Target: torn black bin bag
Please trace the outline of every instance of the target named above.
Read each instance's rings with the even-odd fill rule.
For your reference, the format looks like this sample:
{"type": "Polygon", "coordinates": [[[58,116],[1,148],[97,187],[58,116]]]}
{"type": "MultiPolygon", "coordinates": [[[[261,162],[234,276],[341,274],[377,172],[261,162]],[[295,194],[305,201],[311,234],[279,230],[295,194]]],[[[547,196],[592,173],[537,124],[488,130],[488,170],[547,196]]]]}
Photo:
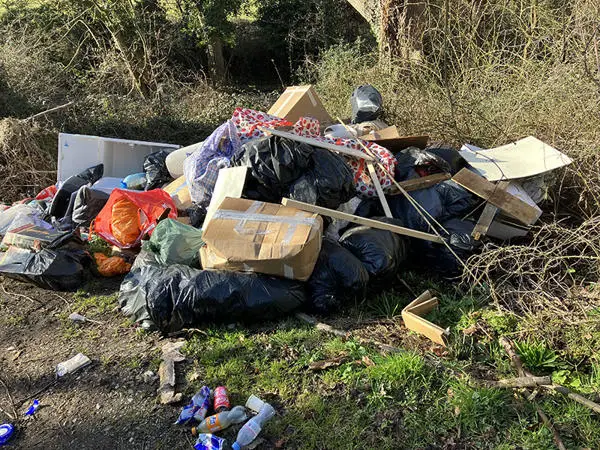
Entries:
{"type": "Polygon", "coordinates": [[[250,141],[244,145],[231,161],[234,166],[246,166],[251,168],[250,175],[258,182],[259,186],[255,186],[257,192],[269,201],[278,201],[287,193],[289,186],[303,174],[312,162],[310,157],[314,150],[312,146],[292,140],[275,136],[270,136],[265,138],[250,141]]]}
{"type": "Polygon", "coordinates": [[[449,165],[450,169],[449,174],[454,175],[460,171],[460,170],[468,165],[467,161],[463,158],[457,150],[449,146],[440,144],[432,144],[424,150],[444,160],[449,165]]]}
{"type": "Polygon", "coordinates": [[[208,322],[230,323],[238,321],[248,322],[275,319],[300,307],[306,300],[305,287],[302,282],[274,277],[260,274],[196,270],[186,266],[174,265],[165,268],[159,277],[147,281],[146,288],[146,305],[151,319],[160,330],[166,333],[208,322]]]}
{"type": "Polygon", "coordinates": [[[49,214],[52,217],[56,218],[58,220],[63,218],[68,210],[72,194],[78,191],[84,185],[90,185],[102,178],[104,170],[104,164],[100,164],[87,169],[76,175],[72,176],[65,180],[57,192],[50,207],[49,214]]]}
{"type": "Polygon", "coordinates": [[[83,186],[77,191],[73,207],[73,211],[71,217],[72,221],[75,226],[88,226],[91,222],[99,213],[107,202],[109,197],[108,193],[98,190],[93,189],[87,186],[83,186]]]}
{"type": "Polygon", "coordinates": [[[377,89],[371,85],[362,85],[355,89],[351,95],[352,117],[352,122],[354,124],[363,122],[376,120],[381,115],[383,108],[383,100],[381,95],[377,89]]]}
{"type": "Polygon", "coordinates": [[[143,168],[146,175],[147,183],[145,187],[146,191],[161,187],[166,183],[172,181],[172,179],[166,165],[166,157],[170,154],[171,150],[160,150],[145,157],[143,168]]]}
{"type": "Polygon", "coordinates": [[[341,204],[350,200],[355,195],[354,174],[342,157],[326,149],[314,148],[310,158],[310,167],[306,173],[290,185],[288,196],[295,200],[336,210],[341,204]]]}
{"type": "MultiPolygon", "coordinates": [[[[427,271],[427,273],[436,273],[445,276],[457,276],[461,274],[463,269],[461,264],[444,244],[437,243],[416,239],[412,239],[408,261],[413,268],[427,271]]],[[[445,221],[441,224],[450,234],[447,241],[454,252],[465,262],[480,246],[480,242],[473,239],[471,234],[475,225],[473,222],[465,221],[455,218],[445,221]]]]}
{"type": "MultiPolygon", "coordinates": [[[[348,230],[340,239],[340,244],[351,252],[360,260],[370,276],[370,282],[369,287],[378,290],[387,288],[395,282],[397,273],[403,266],[407,257],[408,247],[407,239],[395,233],[389,231],[360,226],[348,230]]],[[[402,222],[391,219],[377,218],[375,219],[399,225],[402,222]]]]}
{"type": "Polygon", "coordinates": [[[335,311],[354,300],[360,300],[364,298],[369,279],[369,275],[362,263],[348,250],[332,239],[324,238],[318,259],[312,274],[307,283],[307,288],[309,299],[306,305],[310,311],[323,314],[335,311]]]}
{"type": "Polygon", "coordinates": [[[10,278],[32,283],[42,288],[60,291],[74,291],[81,287],[85,279],[85,268],[89,266],[90,258],[88,253],[80,249],[66,248],[45,248],[38,252],[32,252],[12,247],[4,256],[0,265],[0,274],[10,278]]]}
{"type": "MultiPolygon", "coordinates": [[[[410,196],[429,213],[430,216],[434,218],[439,222],[458,216],[464,216],[476,206],[477,200],[472,194],[451,180],[447,180],[429,188],[409,192],[410,196]]],[[[429,232],[429,226],[423,217],[409,201],[403,195],[387,196],[389,206],[394,217],[400,219],[404,223],[406,227],[416,230],[429,232]]],[[[431,218],[427,218],[431,223],[431,218]]]]}
{"type": "Polygon", "coordinates": [[[451,169],[450,164],[443,158],[431,152],[415,147],[409,147],[393,155],[396,159],[395,178],[398,181],[403,181],[422,176],[437,173],[450,173],[451,169]]]}

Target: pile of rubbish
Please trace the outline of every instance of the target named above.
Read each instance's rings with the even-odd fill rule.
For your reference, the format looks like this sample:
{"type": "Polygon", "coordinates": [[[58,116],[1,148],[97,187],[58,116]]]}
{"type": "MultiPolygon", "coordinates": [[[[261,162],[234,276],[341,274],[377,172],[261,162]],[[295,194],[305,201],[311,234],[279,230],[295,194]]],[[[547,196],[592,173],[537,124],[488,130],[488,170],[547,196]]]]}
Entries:
{"type": "Polygon", "coordinates": [[[240,107],[204,141],[182,148],[177,145],[66,134],[59,135],[57,183],[16,204],[0,206],[0,274],[55,290],[77,290],[89,276],[124,276],[118,300],[124,313],[147,327],[169,333],[210,322],[248,322],[272,319],[300,310],[326,314],[365,298],[368,293],[391,289],[405,270],[416,270],[452,277],[460,274],[468,257],[478,250],[483,239],[509,240],[524,237],[543,212],[537,205],[544,200],[553,171],[572,162],[566,155],[531,136],[491,150],[466,144],[460,149],[429,143],[429,136],[402,136],[384,121],[383,99],[374,86],[359,86],[351,96],[352,119],[345,121],[331,119],[312,86],[289,87],[267,113],[240,107]],[[103,251],[92,251],[98,238],[106,244],[103,251]]]}

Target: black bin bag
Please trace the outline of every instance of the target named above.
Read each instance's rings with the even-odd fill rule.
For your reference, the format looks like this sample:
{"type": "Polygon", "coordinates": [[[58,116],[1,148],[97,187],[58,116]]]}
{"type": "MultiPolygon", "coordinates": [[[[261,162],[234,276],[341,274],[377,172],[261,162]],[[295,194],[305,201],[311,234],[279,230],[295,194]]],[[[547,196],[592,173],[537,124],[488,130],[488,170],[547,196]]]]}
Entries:
{"type": "Polygon", "coordinates": [[[350,200],[356,194],[352,170],[340,156],[326,149],[314,148],[311,158],[311,162],[309,170],[291,185],[289,191],[289,197],[295,200],[336,210],[341,204],[350,200]]]}
{"type": "MultiPolygon", "coordinates": [[[[344,233],[340,239],[340,244],[351,252],[354,256],[360,260],[370,276],[370,287],[376,290],[388,288],[396,282],[396,276],[406,260],[408,248],[407,239],[395,233],[389,231],[360,226],[351,229],[344,233]]],[[[387,222],[398,224],[398,222],[387,220],[387,222]]]]}
{"type": "Polygon", "coordinates": [[[144,161],[143,168],[146,175],[147,183],[145,189],[147,191],[158,188],[167,183],[173,180],[166,166],[166,158],[172,151],[163,149],[147,156],[144,161]]]}
{"type": "Polygon", "coordinates": [[[324,238],[319,256],[313,272],[307,283],[307,289],[309,297],[307,304],[307,309],[322,314],[333,312],[353,300],[360,300],[364,298],[369,279],[369,275],[362,263],[348,250],[332,239],[324,238]]]}
{"type": "Polygon", "coordinates": [[[269,201],[279,201],[287,191],[290,185],[302,175],[310,165],[313,146],[277,136],[270,136],[265,138],[250,141],[244,145],[231,161],[234,166],[245,166],[251,168],[250,175],[260,185],[255,187],[260,196],[269,201]]]}
{"type": "Polygon", "coordinates": [[[305,287],[302,282],[278,278],[260,274],[196,270],[187,266],[173,265],[164,269],[160,276],[147,281],[145,288],[146,294],[146,305],[150,318],[159,329],[165,333],[173,332],[186,327],[197,326],[207,322],[229,323],[238,321],[249,322],[274,319],[282,316],[301,306],[306,300],[305,287]]]}
{"type": "Polygon", "coordinates": [[[383,108],[383,100],[381,95],[378,90],[371,85],[362,85],[355,89],[351,96],[352,116],[352,123],[356,124],[357,123],[376,120],[381,115],[383,108]]]}
{"type": "Polygon", "coordinates": [[[59,248],[55,249],[45,248],[38,252],[29,252],[24,250],[12,248],[4,256],[0,265],[0,274],[18,280],[35,284],[41,288],[60,291],[74,291],[81,287],[86,277],[86,268],[90,262],[89,254],[80,249],[68,248],[59,248]]]}

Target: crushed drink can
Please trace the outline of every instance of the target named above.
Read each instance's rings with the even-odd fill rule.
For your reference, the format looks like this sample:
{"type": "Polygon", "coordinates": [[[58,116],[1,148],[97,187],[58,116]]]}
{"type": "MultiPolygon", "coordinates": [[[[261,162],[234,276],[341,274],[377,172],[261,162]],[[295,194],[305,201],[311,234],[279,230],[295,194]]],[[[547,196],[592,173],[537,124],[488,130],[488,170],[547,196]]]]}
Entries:
{"type": "Polygon", "coordinates": [[[223,412],[221,411],[230,410],[231,406],[228,396],[228,392],[224,386],[218,386],[214,391],[214,409],[216,413],[223,412]]]}
{"type": "Polygon", "coordinates": [[[223,450],[225,442],[225,440],[212,434],[199,434],[195,445],[194,446],[194,450],[223,450]]]}
{"type": "Polygon", "coordinates": [[[200,422],[204,419],[210,407],[210,390],[207,386],[203,386],[199,392],[193,396],[189,404],[184,407],[175,423],[178,424],[185,424],[189,422],[193,419],[200,422]]]}

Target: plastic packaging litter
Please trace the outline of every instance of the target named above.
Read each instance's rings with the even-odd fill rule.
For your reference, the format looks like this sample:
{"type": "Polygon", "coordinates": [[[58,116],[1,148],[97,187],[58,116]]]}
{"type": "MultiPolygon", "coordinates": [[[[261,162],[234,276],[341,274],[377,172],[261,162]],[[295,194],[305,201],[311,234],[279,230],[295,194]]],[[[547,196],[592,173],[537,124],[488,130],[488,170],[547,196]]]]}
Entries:
{"type": "Polygon", "coordinates": [[[369,275],[362,262],[358,259],[348,250],[335,241],[329,238],[324,238],[318,260],[311,277],[306,284],[310,300],[308,304],[309,308],[319,313],[328,313],[336,310],[351,300],[364,298],[369,279],[369,275]]]}
{"type": "Polygon", "coordinates": [[[177,209],[168,193],[160,189],[142,192],[115,189],[110,196],[106,204],[93,222],[91,227],[94,232],[110,243],[122,248],[129,248],[137,246],[145,234],[153,231],[158,219],[170,208],[168,218],[177,218],[177,209]]]}
{"type": "Polygon", "coordinates": [[[137,173],[131,174],[125,177],[120,183],[120,187],[124,189],[137,190],[145,190],[147,183],[146,172],[137,173]]]}
{"type": "Polygon", "coordinates": [[[152,153],[145,158],[143,166],[147,182],[145,188],[146,191],[161,187],[172,180],[171,176],[166,165],[166,159],[171,151],[165,149],[152,153]]]}
{"type": "Polygon", "coordinates": [[[331,138],[356,139],[358,137],[360,137],[355,129],[351,127],[347,127],[341,124],[335,124],[327,127],[324,131],[324,136],[331,138]]]}
{"type": "Polygon", "coordinates": [[[91,185],[91,189],[102,192],[108,195],[110,195],[114,189],[122,187],[122,179],[117,177],[103,177],[91,185]]]}
{"type": "Polygon", "coordinates": [[[315,147],[310,157],[311,161],[310,169],[290,186],[289,197],[296,200],[336,210],[341,204],[350,200],[355,194],[354,174],[343,158],[328,150],[315,147]]]}
{"type": "Polygon", "coordinates": [[[78,174],[70,177],[62,183],[53,199],[49,212],[49,215],[58,219],[63,218],[67,212],[72,195],[85,185],[91,185],[99,180],[103,176],[104,170],[104,165],[100,163],[99,165],[93,166],[78,174]]]}
{"type": "Polygon", "coordinates": [[[29,407],[24,414],[26,416],[33,416],[40,406],[40,404],[39,400],[35,399],[34,399],[33,403],[29,407]]]}
{"type": "Polygon", "coordinates": [[[225,447],[225,440],[219,437],[212,434],[203,434],[198,434],[198,438],[194,446],[194,450],[223,450],[225,447]]]}
{"type": "Polygon", "coordinates": [[[362,85],[355,89],[351,96],[352,114],[352,122],[354,124],[363,122],[376,120],[381,114],[383,106],[383,100],[381,95],[378,90],[371,85],[362,85]]]}
{"type": "Polygon", "coordinates": [[[85,269],[89,264],[89,255],[82,250],[71,248],[44,248],[38,252],[34,252],[12,246],[0,257],[0,274],[21,281],[30,282],[40,287],[52,290],[65,291],[74,291],[81,287],[85,279],[85,269]]]}
{"type": "Polygon", "coordinates": [[[262,408],[265,404],[265,402],[253,394],[248,398],[248,399],[245,405],[246,408],[256,413],[258,413],[262,408]]]}
{"type": "Polygon", "coordinates": [[[34,206],[22,204],[17,204],[0,212],[0,235],[3,236],[9,231],[17,226],[23,225],[25,216],[30,223],[43,222],[41,218],[42,212],[40,209],[34,206]],[[13,226],[13,221],[18,218],[20,220],[13,226]]]}
{"type": "Polygon", "coordinates": [[[216,129],[202,144],[200,148],[186,159],[184,163],[184,173],[190,193],[191,198],[195,202],[200,200],[203,194],[198,183],[201,178],[205,173],[209,162],[216,158],[225,158],[230,160],[239,149],[241,145],[236,128],[233,122],[229,120],[216,129]]]}
{"type": "Polygon", "coordinates": [[[247,414],[243,406],[237,406],[229,411],[225,411],[208,417],[196,427],[192,428],[192,432],[195,436],[198,433],[213,433],[224,429],[234,424],[237,424],[243,422],[247,419],[247,414]]]}
{"type": "Polygon", "coordinates": [[[239,431],[236,440],[232,446],[232,450],[241,450],[242,447],[250,445],[260,433],[265,423],[271,419],[276,413],[275,409],[269,404],[265,403],[258,414],[247,422],[239,431]]]}
{"type": "Polygon", "coordinates": [[[202,231],[173,219],[165,219],[158,223],[149,241],[145,242],[143,246],[155,253],[157,261],[162,265],[182,264],[192,266],[199,266],[199,249],[204,244],[202,240],[202,231]]]}
{"type": "Polygon", "coordinates": [[[97,267],[98,272],[105,277],[111,277],[125,274],[129,272],[131,268],[131,264],[125,261],[122,257],[116,256],[109,257],[102,253],[94,253],[94,257],[97,267]]]}
{"type": "Polygon", "coordinates": [[[58,189],[56,185],[53,185],[46,188],[41,191],[36,195],[35,200],[50,200],[55,196],[58,189]]]}
{"type": "Polygon", "coordinates": [[[12,436],[14,432],[14,426],[11,424],[4,424],[0,425],[0,446],[4,445],[5,444],[9,441],[12,436]]]}
{"type": "MultiPolygon", "coordinates": [[[[331,222],[325,231],[325,236],[329,237],[335,240],[339,240],[340,235],[340,231],[348,226],[350,222],[338,219],[332,218],[331,222]]],[[[356,214],[356,212],[359,207],[363,202],[369,200],[362,200],[358,197],[353,197],[348,201],[340,205],[337,209],[339,211],[350,214],[356,214]]]]}
{"type": "Polygon", "coordinates": [[[193,420],[200,422],[203,421],[210,407],[210,390],[207,386],[203,386],[198,393],[193,396],[189,404],[183,408],[175,424],[186,424],[193,420]]]}
{"type": "Polygon", "coordinates": [[[224,386],[218,386],[214,391],[214,411],[218,413],[231,409],[231,405],[228,396],[228,392],[224,386]]]}
{"type": "Polygon", "coordinates": [[[88,365],[91,364],[91,360],[86,356],[81,353],[79,353],[67,361],[58,364],[56,368],[56,373],[57,377],[62,377],[68,374],[71,374],[88,365]]]}
{"type": "Polygon", "coordinates": [[[175,332],[187,326],[195,326],[207,322],[220,322],[270,320],[288,313],[301,306],[306,301],[304,283],[298,281],[278,278],[261,274],[196,270],[183,265],[172,265],[157,271],[151,270],[141,274],[153,277],[138,282],[144,285],[143,290],[148,314],[155,325],[164,332],[175,332]]]}
{"type": "Polygon", "coordinates": [[[311,164],[311,158],[314,148],[307,144],[276,136],[271,136],[251,141],[244,145],[232,160],[233,165],[251,167],[251,177],[257,180],[259,184],[257,191],[262,198],[269,201],[278,202],[287,192],[291,184],[304,174],[311,164]]]}
{"type": "Polygon", "coordinates": [[[107,202],[110,195],[105,192],[85,186],[82,186],[77,192],[74,203],[73,210],[71,217],[72,221],[75,226],[86,226],[90,224],[93,219],[97,216],[107,202]]]}
{"type": "MultiPolygon", "coordinates": [[[[349,230],[340,238],[340,244],[351,252],[360,260],[370,276],[371,286],[376,289],[386,288],[395,281],[396,275],[406,260],[408,248],[406,239],[398,234],[387,231],[360,226],[349,230]]],[[[399,224],[400,223],[387,219],[386,222],[399,224]]]]}

